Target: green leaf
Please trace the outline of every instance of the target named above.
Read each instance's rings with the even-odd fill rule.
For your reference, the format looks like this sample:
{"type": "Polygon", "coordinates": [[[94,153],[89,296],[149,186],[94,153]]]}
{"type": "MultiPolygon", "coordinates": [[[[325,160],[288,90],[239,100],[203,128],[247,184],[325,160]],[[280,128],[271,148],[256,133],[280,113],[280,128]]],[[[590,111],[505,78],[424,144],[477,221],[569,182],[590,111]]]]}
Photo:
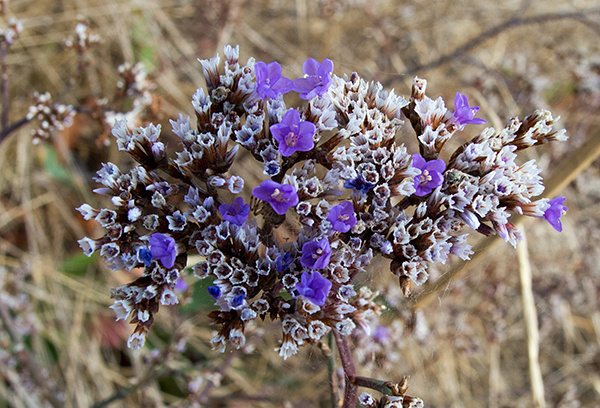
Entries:
{"type": "Polygon", "coordinates": [[[88,257],[82,253],[70,257],[64,260],[62,266],[61,271],[69,275],[79,276],[83,276],[87,273],[89,266],[96,262],[97,258],[97,254],[93,254],[92,256],[88,257]]]}
{"type": "Polygon", "coordinates": [[[215,309],[214,303],[215,301],[208,293],[207,288],[213,285],[214,278],[210,277],[198,281],[192,285],[193,289],[192,298],[190,302],[184,306],[180,307],[181,313],[190,315],[198,311],[206,310],[215,309]]]}
{"type": "Polygon", "coordinates": [[[55,151],[50,146],[46,145],[44,150],[44,154],[42,159],[44,168],[47,173],[53,178],[63,183],[67,184],[71,184],[73,180],[71,175],[69,171],[60,163],[58,159],[55,151]]]}

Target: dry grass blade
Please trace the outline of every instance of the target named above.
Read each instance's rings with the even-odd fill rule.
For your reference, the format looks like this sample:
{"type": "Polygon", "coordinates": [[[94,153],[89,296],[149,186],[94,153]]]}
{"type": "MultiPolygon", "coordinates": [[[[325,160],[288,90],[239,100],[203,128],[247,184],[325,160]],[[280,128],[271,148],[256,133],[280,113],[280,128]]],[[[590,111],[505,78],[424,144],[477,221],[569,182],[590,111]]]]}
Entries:
{"type": "Polygon", "coordinates": [[[530,383],[534,405],[536,408],[545,408],[544,387],[539,360],[539,338],[538,321],[532,287],[532,278],[531,265],[529,259],[527,240],[525,231],[523,228],[523,240],[517,247],[517,254],[519,261],[519,271],[521,286],[521,293],[523,304],[523,310],[527,331],[527,343],[529,362],[530,383]]]}

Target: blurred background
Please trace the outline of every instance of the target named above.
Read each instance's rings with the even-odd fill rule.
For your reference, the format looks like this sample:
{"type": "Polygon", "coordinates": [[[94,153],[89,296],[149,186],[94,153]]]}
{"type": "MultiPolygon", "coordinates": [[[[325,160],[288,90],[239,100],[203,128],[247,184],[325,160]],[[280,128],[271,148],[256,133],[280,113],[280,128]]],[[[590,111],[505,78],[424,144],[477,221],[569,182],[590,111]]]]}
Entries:
{"type": "MultiPolygon", "coordinates": [[[[427,407],[600,407],[600,191],[599,162],[594,160],[600,141],[600,10],[595,0],[424,1],[420,0],[229,0],[108,0],[24,0],[1,3],[7,11],[0,28],[8,27],[10,16],[21,20],[24,28],[5,55],[10,101],[9,123],[19,125],[2,135],[0,162],[0,407],[192,407],[330,407],[341,378],[339,371],[327,372],[328,349],[309,345],[284,362],[275,350],[281,329],[267,321],[255,327],[254,340],[241,351],[213,352],[208,343],[213,334],[205,314],[214,309],[206,294],[206,284],[189,275],[178,307],[162,307],[144,350],[130,351],[125,346],[133,327],[115,319],[109,290],[133,280],[141,271],[109,271],[96,256],[85,258],[75,241],[85,236],[98,239],[104,232],[95,222],[85,222],[75,208],[86,202],[97,208],[111,205],[92,193],[94,172],[109,160],[125,168],[133,164],[111,141],[107,117],[134,111],[141,124],[161,123],[168,148],[173,152],[178,147],[167,120],[181,113],[194,116],[190,95],[205,84],[197,58],[211,58],[227,44],[240,45],[240,60],[278,61],[289,78],[302,76],[302,62],[309,57],[333,59],[338,77],[354,72],[408,97],[415,74],[428,80],[428,97],[442,96],[452,110],[455,92],[465,93],[491,126],[501,129],[511,116],[524,117],[539,108],[551,110],[571,139],[523,152],[521,159],[536,159],[555,194],[567,196],[562,234],[555,231],[544,220],[528,220],[520,225],[528,237],[519,257],[513,247],[500,241],[433,294],[429,302],[405,301],[386,264],[376,263],[363,283],[376,292],[387,308],[379,319],[387,340],[358,334],[354,340],[358,374],[393,382],[410,375],[409,394],[423,398],[427,407]],[[37,94],[51,93],[52,101],[75,108],[64,129],[45,128],[39,119],[27,120],[29,106],[36,103],[37,94]],[[141,75],[135,81],[148,87],[124,93],[124,72],[141,75]],[[75,30],[78,23],[86,24],[89,44],[78,50],[75,30]],[[539,335],[539,361],[528,356],[528,344],[537,344],[539,335]],[[531,290],[520,290],[528,267],[531,272],[531,290]],[[530,379],[530,370],[539,370],[543,384],[530,379]],[[149,76],[144,76],[131,68],[141,62],[149,76]],[[538,312],[528,325],[523,315],[538,312]]],[[[469,125],[446,150],[448,154],[482,129],[469,125]]],[[[448,278],[451,264],[430,270],[431,280],[448,278]]],[[[408,131],[399,140],[415,150],[417,143],[408,131]]],[[[261,178],[262,169],[243,168],[261,178]]]]}

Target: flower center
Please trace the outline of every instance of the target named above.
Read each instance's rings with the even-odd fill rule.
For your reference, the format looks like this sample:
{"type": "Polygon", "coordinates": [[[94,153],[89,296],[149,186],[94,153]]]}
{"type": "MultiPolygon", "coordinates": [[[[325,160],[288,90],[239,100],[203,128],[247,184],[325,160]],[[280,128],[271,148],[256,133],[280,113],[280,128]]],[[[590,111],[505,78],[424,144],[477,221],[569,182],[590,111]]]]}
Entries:
{"type": "Polygon", "coordinates": [[[312,256],[313,259],[319,259],[323,253],[323,250],[320,248],[318,248],[312,256]]]}
{"type": "Polygon", "coordinates": [[[271,195],[272,198],[279,202],[285,202],[289,201],[289,198],[285,198],[279,189],[275,188],[272,194],[271,195]]]}
{"type": "Polygon", "coordinates": [[[340,221],[344,221],[348,220],[350,216],[346,214],[341,214],[338,216],[338,220],[340,221]]]}
{"type": "Polygon", "coordinates": [[[428,170],[423,170],[421,175],[419,176],[420,178],[420,184],[422,185],[432,180],[432,176],[430,175],[429,174],[428,170]]]}
{"type": "Polygon", "coordinates": [[[294,147],[298,141],[299,135],[295,134],[294,132],[290,131],[285,137],[285,142],[287,146],[294,147]]]}

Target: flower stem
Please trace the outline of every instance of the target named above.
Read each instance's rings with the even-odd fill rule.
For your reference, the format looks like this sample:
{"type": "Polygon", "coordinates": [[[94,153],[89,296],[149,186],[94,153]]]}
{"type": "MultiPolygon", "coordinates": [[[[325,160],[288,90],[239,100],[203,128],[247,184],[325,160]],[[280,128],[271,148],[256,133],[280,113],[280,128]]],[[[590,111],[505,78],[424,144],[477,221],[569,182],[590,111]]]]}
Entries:
{"type": "Polygon", "coordinates": [[[335,407],[337,400],[334,383],[334,374],[335,362],[334,355],[332,351],[334,342],[333,331],[328,332],[328,338],[327,343],[328,349],[326,354],[327,362],[327,366],[329,381],[330,403],[332,407],[335,407]]]}
{"type": "Polygon", "coordinates": [[[343,336],[335,330],[332,331],[335,338],[339,354],[342,362],[342,366],[345,374],[345,380],[344,399],[342,408],[355,408],[358,397],[357,390],[357,386],[353,383],[356,376],[356,370],[353,362],[352,355],[346,336],[343,336]]]}

